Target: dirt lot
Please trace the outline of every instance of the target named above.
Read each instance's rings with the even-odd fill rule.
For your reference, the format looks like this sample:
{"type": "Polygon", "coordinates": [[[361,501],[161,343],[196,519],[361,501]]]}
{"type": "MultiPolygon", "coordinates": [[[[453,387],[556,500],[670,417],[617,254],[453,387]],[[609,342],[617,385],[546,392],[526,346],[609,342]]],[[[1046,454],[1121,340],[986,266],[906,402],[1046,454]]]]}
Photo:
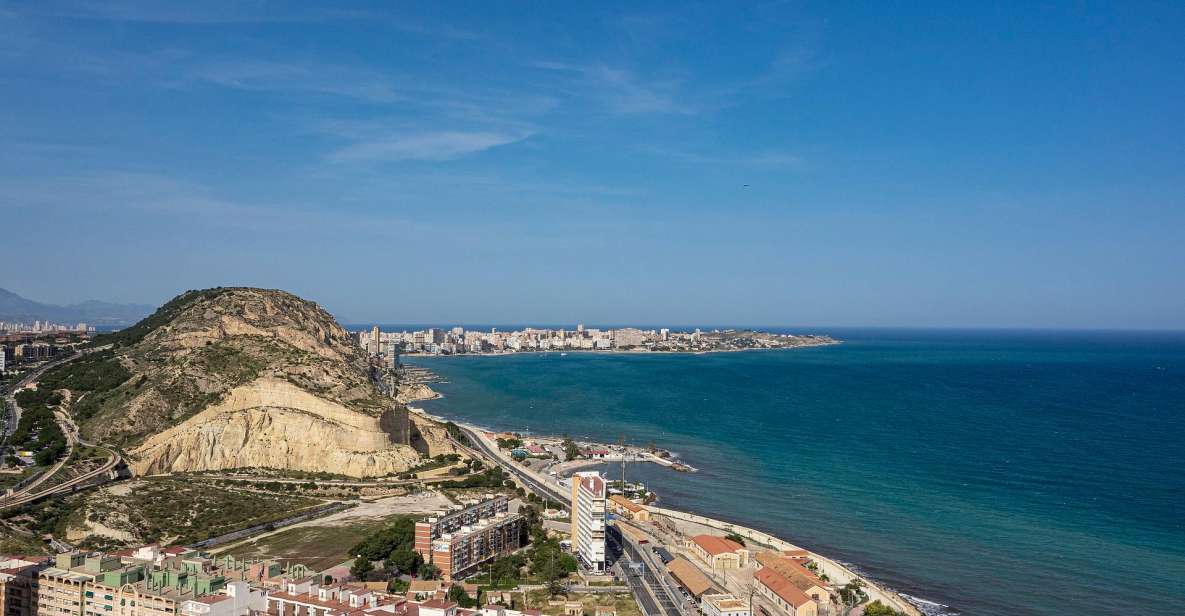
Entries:
{"type": "Polygon", "coordinates": [[[382,498],[321,518],[308,521],[220,548],[214,553],[256,558],[276,558],[291,559],[319,570],[347,561],[350,548],[366,535],[376,530],[392,518],[403,515],[425,515],[444,508],[453,503],[438,492],[429,491],[412,495],[382,498]]]}

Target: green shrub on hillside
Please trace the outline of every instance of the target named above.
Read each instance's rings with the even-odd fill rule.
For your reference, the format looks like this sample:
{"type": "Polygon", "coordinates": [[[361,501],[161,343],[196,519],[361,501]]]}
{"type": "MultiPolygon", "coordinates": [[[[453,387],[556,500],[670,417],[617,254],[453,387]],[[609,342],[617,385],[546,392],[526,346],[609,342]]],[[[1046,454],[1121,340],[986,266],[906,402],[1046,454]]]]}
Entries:
{"type": "Polygon", "coordinates": [[[102,334],[95,337],[92,346],[100,346],[111,344],[117,348],[134,345],[142,340],[153,331],[171,321],[187,307],[195,302],[216,297],[225,290],[220,287],[206,290],[191,290],[171,300],[159,308],[156,312],[130,327],[114,332],[102,334]]]}

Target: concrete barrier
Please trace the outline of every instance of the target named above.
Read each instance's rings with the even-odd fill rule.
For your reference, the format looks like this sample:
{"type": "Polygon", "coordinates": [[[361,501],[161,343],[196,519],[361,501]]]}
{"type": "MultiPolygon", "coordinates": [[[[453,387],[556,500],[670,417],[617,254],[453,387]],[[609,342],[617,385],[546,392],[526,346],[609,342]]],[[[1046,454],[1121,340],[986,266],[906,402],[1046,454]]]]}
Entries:
{"type": "MultiPolygon", "coordinates": [[[[835,586],[843,586],[853,579],[858,579],[863,582],[870,601],[878,600],[910,616],[923,616],[915,606],[896,593],[884,588],[869,580],[860,576],[836,561],[812,552],[806,551],[819,567],[821,573],[825,573],[835,586]]],[[[787,550],[798,550],[803,548],[763,532],[739,525],[685,512],[648,505],[647,509],[653,514],[663,515],[671,518],[699,524],[717,529],[729,533],[735,533],[744,538],[780,551],[787,550]]]]}

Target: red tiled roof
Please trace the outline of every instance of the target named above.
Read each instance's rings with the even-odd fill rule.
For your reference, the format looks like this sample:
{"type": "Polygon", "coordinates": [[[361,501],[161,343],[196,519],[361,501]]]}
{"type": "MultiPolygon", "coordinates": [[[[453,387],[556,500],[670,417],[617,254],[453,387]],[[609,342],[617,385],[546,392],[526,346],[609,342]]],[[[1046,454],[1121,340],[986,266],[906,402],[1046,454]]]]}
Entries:
{"type": "Polygon", "coordinates": [[[629,511],[634,512],[642,511],[644,508],[640,505],[631,501],[623,496],[621,495],[615,494],[609,497],[609,500],[620,505],[629,511]]]}
{"type": "Polygon", "coordinates": [[[793,607],[797,608],[812,600],[812,599],[800,590],[786,577],[768,567],[764,567],[756,572],[755,579],[793,607]]]}
{"type": "Polygon", "coordinates": [[[598,476],[591,476],[581,477],[580,481],[584,488],[594,494],[603,494],[604,488],[604,481],[598,476]]]}
{"type": "Polygon", "coordinates": [[[740,544],[725,538],[707,534],[692,536],[692,541],[698,545],[710,555],[714,556],[726,553],[732,553],[744,548],[740,544]]]}
{"type": "Polygon", "coordinates": [[[813,572],[808,569],[803,565],[801,560],[781,556],[773,552],[762,552],[757,555],[756,559],[762,567],[771,569],[785,577],[803,592],[807,592],[814,586],[828,591],[829,586],[813,572]]]}

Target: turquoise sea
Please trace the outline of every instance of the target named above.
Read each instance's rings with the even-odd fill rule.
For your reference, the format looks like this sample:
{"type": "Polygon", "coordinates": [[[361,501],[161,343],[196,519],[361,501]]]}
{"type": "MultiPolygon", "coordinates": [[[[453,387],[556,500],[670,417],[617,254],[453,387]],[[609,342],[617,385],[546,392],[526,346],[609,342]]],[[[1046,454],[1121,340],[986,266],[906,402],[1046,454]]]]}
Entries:
{"type": "Polygon", "coordinates": [[[430,411],[500,429],[646,443],[652,441],[675,452],[701,472],[686,475],[648,465],[632,465],[627,472],[659,492],[662,504],[751,525],[849,563],[892,587],[968,615],[1177,613],[1185,603],[1185,333],[871,330],[820,330],[845,340],[842,345],[806,349],[697,355],[537,354],[491,357],[411,358],[407,362],[431,368],[448,382],[437,385],[445,398],[420,404],[430,411]]]}

